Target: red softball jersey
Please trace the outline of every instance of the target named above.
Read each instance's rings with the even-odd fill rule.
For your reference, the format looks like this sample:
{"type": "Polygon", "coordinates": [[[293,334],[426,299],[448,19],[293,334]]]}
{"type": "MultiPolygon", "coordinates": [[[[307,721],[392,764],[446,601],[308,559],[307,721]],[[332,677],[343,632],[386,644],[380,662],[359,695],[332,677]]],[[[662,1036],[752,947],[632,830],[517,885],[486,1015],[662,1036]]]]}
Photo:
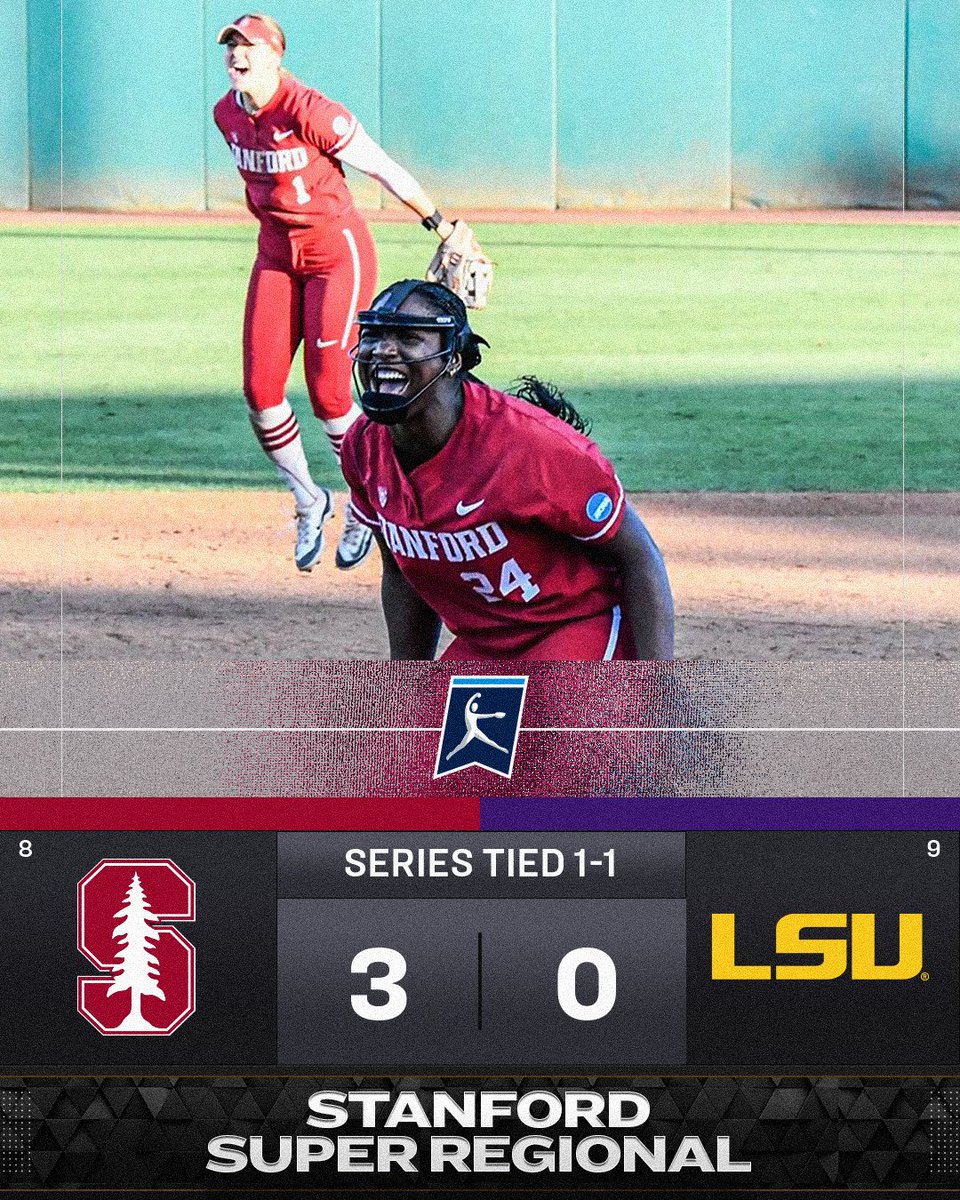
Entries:
{"type": "Polygon", "coordinates": [[[381,533],[406,580],[454,634],[489,657],[519,656],[564,624],[612,613],[623,597],[620,572],[597,561],[590,551],[613,539],[623,521],[625,500],[622,486],[612,467],[592,441],[537,406],[479,383],[466,381],[464,411],[447,443],[434,457],[406,474],[397,461],[388,429],[363,417],[354,422],[343,443],[342,466],[357,518],[381,533]]]}
{"type": "Polygon", "coordinates": [[[229,146],[246,187],[246,205],[261,224],[260,249],[269,253],[291,249],[297,266],[297,248],[324,238],[329,219],[343,217],[354,209],[341,164],[332,156],[348,145],[359,123],[351,111],[287,74],[271,100],[254,115],[245,111],[239,94],[231,89],[214,107],[214,119],[229,146]]]}

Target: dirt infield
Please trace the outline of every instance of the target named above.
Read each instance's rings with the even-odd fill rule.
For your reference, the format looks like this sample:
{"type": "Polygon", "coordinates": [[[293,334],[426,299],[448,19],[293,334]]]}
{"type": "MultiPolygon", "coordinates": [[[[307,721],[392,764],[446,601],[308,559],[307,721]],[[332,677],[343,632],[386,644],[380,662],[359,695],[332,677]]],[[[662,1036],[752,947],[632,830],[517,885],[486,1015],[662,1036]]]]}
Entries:
{"type": "MultiPolygon", "coordinates": [[[[57,659],[61,648],[61,577],[64,654],[71,659],[189,659],[384,658],[386,643],[378,599],[379,565],[375,558],[353,573],[335,572],[329,549],[321,567],[304,576],[293,569],[289,501],[281,492],[120,492],[51,494],[0,494],[0,530],[8,566],[0,592],[0,630],[4,659],[57,659]]],[[[902,642],[911,659],[960,659],[960,546],[956,536],[960,494],[907,496],[905,522],[899,495],[807,494],[792,495],[642,495],[633,499],[665,553],[677,601],[679,653],[682,657],[791,660],[842,659],[899,660],[902,642]]],[[[330,538],[338,537],[342,496],[330,538]]]]}

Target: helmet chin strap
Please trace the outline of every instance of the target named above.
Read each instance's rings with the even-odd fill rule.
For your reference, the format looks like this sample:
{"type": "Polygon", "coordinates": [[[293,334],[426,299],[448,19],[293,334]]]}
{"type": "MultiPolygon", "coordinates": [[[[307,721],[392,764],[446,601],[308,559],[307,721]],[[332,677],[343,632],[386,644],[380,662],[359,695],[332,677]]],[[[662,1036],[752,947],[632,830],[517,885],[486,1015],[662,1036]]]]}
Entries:
{"type": "MultiPolygon", "coordinates": [[[[381,392],[371,388],[361,389],[359,375],[360,360],[355,360],[354,367],[355,379],[361,409],[370,420],[385,425],[395,425],[403,421],[413,404],[439,380],[447,371],[457,352],[455,348],[450,348],[414,361],[423,362],[446,355],[446,360],[435,375],[410,398],[393,393],[381,392]]],[[[374,367],[372,373],[375,382],[378,368],[374,367]]]]}

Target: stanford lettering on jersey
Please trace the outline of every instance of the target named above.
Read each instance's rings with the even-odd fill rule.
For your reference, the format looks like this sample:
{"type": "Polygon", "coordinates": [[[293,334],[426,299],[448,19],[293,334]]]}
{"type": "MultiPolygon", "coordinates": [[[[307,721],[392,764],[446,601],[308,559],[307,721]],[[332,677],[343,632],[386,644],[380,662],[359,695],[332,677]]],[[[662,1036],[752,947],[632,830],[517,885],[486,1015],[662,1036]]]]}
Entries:
{"type": "Polygon", "coordinates": [[[437,532],[421,529],[409,529],[394,523],[380,515],[380,523],[384,538],[395,556],[453,563],[468,562],[487,557],[507,547],[509,540],[497,522],[488,522],[471,529],[452,532],[437,532]]]}
{"type": "Polygon", "coordinates": [[[305,169],[310,164],[306,149],[302,147],[279,150],[264,150],[242,147],[235,143],[231,143],[230,148],[239,169],[265,175],[273,175],[305,169]]]}

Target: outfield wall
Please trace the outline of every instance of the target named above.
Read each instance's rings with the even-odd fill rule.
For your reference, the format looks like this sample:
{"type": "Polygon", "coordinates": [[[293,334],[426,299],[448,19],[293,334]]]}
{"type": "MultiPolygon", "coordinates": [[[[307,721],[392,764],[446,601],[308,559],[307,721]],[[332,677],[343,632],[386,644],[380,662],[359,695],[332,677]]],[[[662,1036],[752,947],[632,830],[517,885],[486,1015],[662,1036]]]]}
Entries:
{"type": "MultiPolygon", "coordinates": [[[[960,0],[590,0],[284,0],[270,6],[288,33],[290,69],[355,110],[370,131],[445,204],[478,207],[901,207],[905,188],[909,208],[960,208],[960,0]]],[[[211,0],[62,0],[56,0],[0,0],[9,69],[0,74],[0,206],[58,208],[62,194],[66,207],[216,208],[240,202],[240,190],[232,162],[210,119],[210,109],[226,85],[216,30],[237,13],[211,0]]],[[[381,203],[379,189],[360,178],[355,191],[363,204],[381,203]]]]}

